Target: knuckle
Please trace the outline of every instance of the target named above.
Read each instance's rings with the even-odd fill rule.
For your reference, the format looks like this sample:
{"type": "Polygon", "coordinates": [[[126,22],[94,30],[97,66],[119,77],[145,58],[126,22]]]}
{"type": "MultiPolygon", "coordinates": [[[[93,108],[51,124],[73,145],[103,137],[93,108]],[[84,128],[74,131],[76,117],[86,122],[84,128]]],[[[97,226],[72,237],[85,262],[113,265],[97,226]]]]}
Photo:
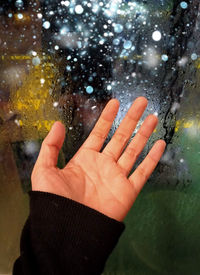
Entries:
{"type": "Polygon", "coordinates": [[[114,160],[116,160],[115,154],[111,151],[109,150],[105,150],[104,152],[106,155],[114,160]]]}
{"type": "Polygon", "coordinates": [[[122,144],[122,145],[127,143],[129,139],[127,135],[120,132],[116,132],[114,137],[118,142],[122,144]]]}
{"type": "Polygon", "coordinates": [[[159,162],[155,160],[157,159],[154,159],[149,153],[148,157],[150,160],[154,165],[155,167],[158,163],[159,162]]]}
{"type": "Polygon", "coordinates": [[[132,158],[136,158],[137,159],[139,155],[139,154],[136,150],[135,148],[128,146],[126,150],[124,151],[132,158]]]}
{"type": "Polygon", "coordinates": [[[133,122],[135,124],[139,123],[138,122],[138,119],[137,119],[132,115],[130,111],[128,111],[127,116],[127,118],[133,122]]]}
{"type": "Polygon", "coordinates": [[[150,139],[149,138],[149,136],[148,134],[147,136],[141,128],[138,133],[139,136],[142,136],[140,137],[146,140],[150,139]]]}
{"type": "Polygon", "coordinates": [[[91,135],[104,140],[106,139],[106,135],[105,135],[99,130],[98,129],[94,130],[91,134],[91,135]]]}
{"type": "Polygon", "coordinates": [[[141,167],[139,167],[138,170],[138,172],[143,179],[145,183],[148,179],[148,175],[146,173],[145,169],[141,167]]]}

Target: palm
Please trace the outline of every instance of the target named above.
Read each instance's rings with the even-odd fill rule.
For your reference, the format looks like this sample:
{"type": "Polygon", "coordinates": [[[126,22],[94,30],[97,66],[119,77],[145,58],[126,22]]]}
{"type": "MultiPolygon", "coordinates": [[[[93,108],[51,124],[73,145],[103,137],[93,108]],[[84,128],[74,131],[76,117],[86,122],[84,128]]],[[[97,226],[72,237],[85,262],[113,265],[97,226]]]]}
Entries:
{"type": "Polygon", "coordinates": [[[117,220],[122,221],[136,198],[140,190],[152,172],[160,158],[164,149],[164,143],[160,142],[156,144],[145,160],[128,179],[127,177],[137,157],[140,153],[157,123],[157,118],[153,116],[148,117],[138,133],[130,144],[122,154],[122,152],[128,141],[137,122],[145,108],[146,101],[142,97],[132,108],[132,115],[136,114],[136,118],[130,120],[130,113],[123,121],[110,142],[105,148],[102,153],[99,152],[104,142],[110,128],[118,107],[115,100],[104,111],[89,137],[73,158],[69,162],[64,169],[60,170],[55,165],[56,158],[46,159],[46,165],[44,165],[44,160],[49,151],[55,150],[51,154],[57,155],[63,143],[62,125],[57,122],[57,128],[61,130],[60,134],[62,138],[60,143],[54,143],[55,147],[49,144],[48,139],[52,139],[51,134],[47,137],[46,146],[41,152],[33,172],[32,179],[33,190],[38,190],[57,194],[72,199],[90,207],[108,216],[117,220]],[[120,134],[120,126],[124,130],[127,123],[129,128],[125,134],[120,134]],[[47,166],[49,161],[54,161],[47,166]]]}
{"type": "Polygon", "coordinates": [[[135,196],[133,188],[123,170],[111,157],[98,152],[86,149],[84,149],[73,159],[66,168],[67,173],[70,172],[70,169],[76,169],[76,167],[79,167],[79,176],[71,177],[71,185],[76,179],[77,183],[77,190],[80,190],[80,198],[79,202],[89,206],[109,216],[113,217],[116,215],[111,211],[114,209],[119,217],[125,216],[125,212],[129,209],[134,196],[135,196]],[[80,188],[82,185],[82,189],[80,188]]]}

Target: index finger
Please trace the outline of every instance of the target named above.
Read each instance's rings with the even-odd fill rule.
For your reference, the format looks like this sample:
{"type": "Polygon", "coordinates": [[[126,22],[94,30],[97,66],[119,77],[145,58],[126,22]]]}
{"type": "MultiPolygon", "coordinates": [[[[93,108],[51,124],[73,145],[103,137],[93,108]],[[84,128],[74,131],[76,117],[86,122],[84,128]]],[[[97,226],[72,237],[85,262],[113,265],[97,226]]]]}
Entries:
{"type": "Polygon", "coordinates": [[[81,148],[85,148],[90,149],[97,151],[100,151],[103,145],[112,126],[114,120],[117,114],[119,107],[119,101],[116,99],[111,99],[107,104],[102,113],[95,126],[91,132],[89,136],[83,144],[81,148]]]}

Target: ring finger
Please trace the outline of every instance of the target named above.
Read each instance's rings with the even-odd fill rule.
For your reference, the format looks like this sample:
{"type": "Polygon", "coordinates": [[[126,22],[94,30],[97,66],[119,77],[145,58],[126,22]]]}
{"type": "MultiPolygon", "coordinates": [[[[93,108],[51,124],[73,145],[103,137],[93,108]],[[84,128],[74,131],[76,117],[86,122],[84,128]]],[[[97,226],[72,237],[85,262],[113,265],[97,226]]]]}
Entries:
{"type": "Polygon", "coordinates": [[[158,118],[154,115],[149,115],[145,120],[142,125],[138,132],[130,143],[127,147],[118,161],[119,166],[124,170],[127,177],[138,157],[144,148],[149,138],[153,132],[158,122],[158,118]]]}

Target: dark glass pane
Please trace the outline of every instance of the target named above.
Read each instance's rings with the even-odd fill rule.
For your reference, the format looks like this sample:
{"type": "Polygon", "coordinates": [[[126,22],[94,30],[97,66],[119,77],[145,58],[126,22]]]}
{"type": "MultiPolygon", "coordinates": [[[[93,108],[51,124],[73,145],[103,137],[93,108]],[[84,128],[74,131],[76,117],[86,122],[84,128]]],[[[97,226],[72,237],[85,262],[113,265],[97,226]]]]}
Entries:
{"type": "Polygon", "coordinates": [[[117,0],[65,1],[55,0],[25,1],[0,1],[0,176],[0,206],[2,210],[0,217],[0,236],[4,241],[0,253],[0,273],[9,272],[17,254],[20,231],[28,212],[28,203],[27,192],[30,188],[30,174],[37,157],[41,143],[55,120],[62,120],[66,127],[66,140],[59,158],[59,167],[64,166],[79,148],[90,132],[106,103],[113,97],[118,98],[121,104],[119,113],[111,130],[108,141],[135,98],[142,95],[148,97],[149,105],[133,136],[147,115],[151,113],[157,114],[160,121],[156,131],[152,136],[136,165],[138,165],[156,140],[162,138],[167,142],[167,149],[157,168],[134,205],[126,220],[127,228],[116,249],[107,264],[105,274],[174,274],[199,274],[200,244],[199,238],[200,226],[198,215],[200,208],[199,191],[200,143],[199,139],[200,127],[199,113],[200,105],[199,87],[200,73],[200,29],[199,0],[165,0],[133,1],[117,0]]]}

